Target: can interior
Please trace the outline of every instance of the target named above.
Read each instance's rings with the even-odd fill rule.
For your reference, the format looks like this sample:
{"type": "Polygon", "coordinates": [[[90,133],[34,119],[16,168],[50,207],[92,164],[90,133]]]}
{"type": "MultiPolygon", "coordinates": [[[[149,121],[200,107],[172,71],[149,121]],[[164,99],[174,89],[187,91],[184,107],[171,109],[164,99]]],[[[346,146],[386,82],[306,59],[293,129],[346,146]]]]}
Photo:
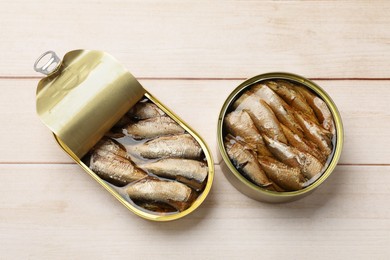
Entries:
{"type": "Polygon", "coordinates": [[[203,151],[204,160],[208,168],[208,173],[203,188],[195,199],[188,208],[181,212],[177,211],[175,212],[159,213],[147,210],[138,205],[124,192],[122,188],[98,176],[95,172],[91,170],[87,162],[89,155],[84,156],[81,160],[54,134],[56,140],[63,150],[67,153],[93,178],[107,190],[126,207],[137,215],[148,220],[161,221],[168,221],[178,219],[187,215],[194,211],[205,199],[210,191],[214,176],[214,166],[212,158],[208,148],[202,139],[187,125],[175,114],[164,106],[164,105],[148,92],[143,96],[159,107],[165,114],[176,122],[199,143],[203,151]]]}

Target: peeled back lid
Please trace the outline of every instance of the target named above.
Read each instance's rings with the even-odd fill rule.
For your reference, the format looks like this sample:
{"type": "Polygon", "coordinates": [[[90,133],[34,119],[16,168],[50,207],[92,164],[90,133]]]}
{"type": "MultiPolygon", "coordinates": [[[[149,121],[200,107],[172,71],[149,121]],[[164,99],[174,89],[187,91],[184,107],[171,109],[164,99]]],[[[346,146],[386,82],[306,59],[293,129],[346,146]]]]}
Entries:
{"type": "Polygon", "coordinates": [[[40,81],[37,88],[36,105],[37,113],[46,126],[60,139],[61,143],[66,145],[78,158],[82,158],[125,113],[144,95],[145,91],[138,81],[112,56],[100,51],[76,50],[67,53],[61,63],[54,52],[48,52],[42,55],[35,64],[35,70],[48,75],[40,81]],[[46,54],[52,54],[50,60],[41,68],[36,67],[39,61],[46,54]],[[59,65],[52,71],[47,70],[54,61],[59,65]]]}

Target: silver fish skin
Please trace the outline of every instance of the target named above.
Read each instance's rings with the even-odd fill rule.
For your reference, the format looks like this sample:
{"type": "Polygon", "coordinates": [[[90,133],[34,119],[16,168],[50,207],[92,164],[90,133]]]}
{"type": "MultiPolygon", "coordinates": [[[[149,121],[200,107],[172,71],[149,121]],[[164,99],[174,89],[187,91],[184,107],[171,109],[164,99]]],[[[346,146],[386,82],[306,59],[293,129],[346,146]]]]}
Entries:
{"type": "Polygon", "coordinates": [[[146,119],[163,116],[166,114],[159,108],[155,104],[148,102],[139,102],[126,114],[129,116],[135,119],[141,120],[146,119]]]}
{"type": "Polygon", "coordinates": [[[127,153],[124,147],[118,143],[107,137],[103,137],[92,149],[92,152],[95,153],[102,153],[102,151],[105,151],[124,158],[128,159],[130,158],[127,153]]]}
{"type": "Polygon", "coordinates": [[[335,133],[335,127],[332,114],[331,113],[328,107],[324,101],[320,98],[315,95],[308,90],[302,87],[298,87],[297,89],[305,98],[307,102],[311,107],[315,113],[319,121],[322,125],[323,128],[329,131],[334,135],[335,133]]]}
{"type": "Polygon", "coordinates": [[[262,100],[251,91],[246,91],[233,103],[233,108],[237,110],[246,110],[249,114],[253,121],[256,127],[261,133],[266,135],[283,143],[287,143],[287,140],[283,133],[278,120],[275,115],[271,108],[262,100]]]}
{"type": "Polygon", "coordinates": [[[244,109],[239,111],[235,111],[231,112],[227,115],[224,120],[224,124],[229,133],[236,137],[240,137],[246,141],[249,145],[253,145],[258,154],[266,156],[272,156],[265,144],[263,139],[260,133],[256,127],[248,113],[244,109]]]}
{"type": "Polygon", "coordinates": [[[92,171],[102,178],[114,184],[124,185],[141,179],[149,176],[143,171],[134,165],[130,160],[115,154],[106,150],[95,150],[91,155],[90,160],[90,164],[89,166],[92,171]]]}
{"type": "Polygon", "coordinates": [[[272,158],[262,156],[258,158],[260,164],[271,180],[275,182],[279,186],[284,189],[288,191],[292,191],[302,189],[304,182],[304,178],[301,173],[299,168],[290,167],[272,158]]]}
{"type": "Polygon", "coordinates": [[[281,125],[284,133],[290,145],[296,148],[302,152],[308,153],[312,155],[318,159],[321,163],[325,163],[326,159],[327,161],[327,156],[321,152],[321,151],[316,144],[308,140],[306,140],[293,133],[292,131],[282,124],[281,125]]]}
{"type": "Polygon", "coordinates": [[[302,152],[295,148],[267,137],[268,136],[264,136],[264,139],[269,149],[274,155],[278,159],[282,162],[292,167],[300,168],[301,172],[309,179],[310,179],[321,172],[324,165],[320,161],[310,154],[302,152]]]}
{"type": "Polygon", "coordinates": [[[328,156],[332,151],[332,147],[331,138],[330,140],[331,133],[323,129],[318,125],[311,121],[301,113],[296,113],[296,116],[297,120],[301,125],[308,139],[315,143],[326,156],[328,156]]]}
{"type": "Polygon", "coordinates": [[[293,84],[289,82],[282,80],[278,80],[274,81],[266,81],[265,84],[269,87],[283,99],[291,106],[297,110],[300,111],[310,117],[310,119],[317,123],[318,121],[315,115],[313,110],[310,106],[306,101],[304,96],[302,96],[302,94],[296,90],[296,85],[293,84]]]}
{"type": "Polygon", "coordinates": [[[173,207],[179,211],[183,211],[188,208],[191,204],[194,197],[193,192],[189,187],[181,183],[174,181],[162,180],[152,177],[148,177],[150,178],[145,178],[137,182],[131,184],[125,187],[125,192],[129,195],[130,199],[140,201],[147,201],[163,203],[167,204],[173,207]]]}
{"type": "Polygon", "coordinates": [[[170,179],[175,179],[197,190],[201,189],[208,174],[208,169],[207,165],[203,162],[195,160],[188,159],[172,158],[167,158],[165,159],[161,159],[157,161],[144,164],[140,166],[142,169],[161,177],[169,178],[170,179]]]}
{"type": "Polygon", "coordinates": [[[301,137],[303,136],[303,131],[300,125],[296,121],[294,117],[294,112],[286,102],[276,94],[273,90],[263,83],[255,84],[251,89],[255,95],[256,95],[267,103],[275,114],[279,121],[291,129],[293,132],[301,137]]]}
{"type": "Polygon", "coordinates": [[[135,139],[148,139],[168,135],[182,134],[186,131],[172,119],[168,117],[164,116],[165,117],[157,117],[151,118],[128,124],[124,129],[127,131],[127,134],[135,139]]]}
{"type": "Polygon", "coordinates": [[[158,138],[145,142],[145,143],[133,146],[128,146],[127,148],[129,152],[134,153],[144,158],[153,159],[172,157],[178,158],[195,159],[201,159],[203,151],[198,142],[189,134],[181,134],[179,135],[158,137],[158,138]]]}
{"type": "Polygon", "coordinates": [[[226,138],[225,147],[228,155],[237,169],[242,171],[245,176],[249,178],[252,182],[261,187],[266,187],[272,185],[271,181],[270,181],[265,173],[262,169],[258,162],[256,157],[252,151],[242,143],[238,141],[232,137],[229,136],[226,138]]]}

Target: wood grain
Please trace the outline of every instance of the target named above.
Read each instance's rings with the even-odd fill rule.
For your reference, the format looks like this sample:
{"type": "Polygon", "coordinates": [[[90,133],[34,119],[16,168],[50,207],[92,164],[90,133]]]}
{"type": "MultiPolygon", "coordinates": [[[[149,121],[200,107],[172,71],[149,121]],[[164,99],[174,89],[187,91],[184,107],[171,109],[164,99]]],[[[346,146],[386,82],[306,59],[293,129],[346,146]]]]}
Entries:
{"type": "Polygon", "coordinates": [[[390,1],[238,1],[118,0],[114,1],[2,0],[0,4],[0,123],[0,259],[260,259],[388,259],[390,239],[390,150],[390,105],[390,1]],[[208,143],[216,160],[216,177],[210,195],[199,209],[183,219],[169,223],[148,222],[132,214],[87,175],[59,149],[48,130],[35,114],[35,89],[40,76],[31,69],[35,60],[43,51],[55,50],[61,57],[71,49],[102,49],[113,55],[138,78],[145,87],[192,126],[208,143]],[[271,71],[288,71],[312,78],[329,93],[339,108],[345,126],[345,145],[339,165],[327,181],[311,195],[299,201],[283,204],[266,204],[249,199],[233,188],[222,174],[217,157],[216,125],[220,108],[228,95],[243,79],[271,71]]]}
{"type": "Polygon", "coordinates": [[[266,204],[249,199],[234,189],[227,181],[217,165],[215,182],[211,193],[204,203],[197,211],[178,221],[167,223],[156,223],[143,220],[131,213],[105,191],[86,174],[75,165],[0,165],[1,192],[0,201],[0,242],[3,248],[12,253],[13,259],[82,258],[118,258],[126,256],[133,259],[180,258],[203,258],[207,259],[246,258],[284,258],[309,259],[315,258],[348,259],[354,256],[365,258],[383,259],[389,253],[390,233],[390,208],[385,206],[390,199],[390,167],[369,167],[339,166],[326,182],[310,196],[295,202],[284,204],[266,204]]]}
{"type": "Polygon", "coordinates": [[[94,0],[82,1],[42,1],[5,0],[0,2],[0,45],[2,50],[2,58],[0,62],[0,76],[32,76],[37,74],[32,70],[32,65],[37,57],[46,50],[55,50],[61,56],[70,50],[79,48],[104,50],[115,56],[137,77],[195,77],[242,78],[268,71],[290,71],[310,77],[332,78],[336,77],[357,78],[389,78],[390,62],[390,31],[387,27],[390,23],[390,2],[386,1],[340,1],[166,1],[125,1],[103,2],[94,0]]]}
{"type": "MultiPolygon", "coordinates": [[[[345,164],[389,164],[390,152],[388,148],[390,144],[389,132],[390,126],[390,115],[388,101],[390,97],[389,81],[317,81],[330,95],[338,106],[344,123],[345,131],[345,146],[340,163],[345,164]]],[[[0,129],[0,151],[1,155],[0,162],[17,163],[23,162],[36,163],[68,163],[72,161],[58,148],[49,131],[40,121],[35,112],[35,91],[38,80],[2,80],[0,82],[0,89],[3,93],[0,97],[0,117],[4,123],[0,129]]],[[[217,162],[216,126],[220,109],[229,94],[242,81],[234,80],[220,80],[216,81],[208,80],[140,80],[144,87],[152,93],[193,127],[207,142],[217,162]]]]}

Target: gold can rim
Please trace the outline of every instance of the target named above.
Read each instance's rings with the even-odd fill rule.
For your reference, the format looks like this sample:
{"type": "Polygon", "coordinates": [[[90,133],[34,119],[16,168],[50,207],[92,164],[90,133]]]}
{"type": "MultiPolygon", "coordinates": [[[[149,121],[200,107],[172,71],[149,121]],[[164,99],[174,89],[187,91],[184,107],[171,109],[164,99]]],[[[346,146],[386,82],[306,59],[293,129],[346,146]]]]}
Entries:
{"type": "Polygon", "coordinates": [[[219,151],[229,170],[228,174],[232,174],[247,188],[257,193],[263,194],[269,197],[285,197],[286,199],[298,197],[308,194],[319,186],[328,178],[335,168],[340,158],[344,140],[344,131],[341,116],[334,102],[324,89],[312,81],[302,76],[296,74],[285,72],[271,72],[258,75],[247,79],[234,89],[227,98],[223,105],[219,114],[217,128],[217,139],[219,151]],[[311,184],[301,190],[284,192],[270,191],[262,188],[252,183],[241,174],[240,174],[232,163],[227,154],[224,144],[222,132],[223,130],[223,121],[227,111],[232,101],[246,88],[258,82],[272,79],[281,79],[288,80],[299,83],[303,85],[316,93],[320,98],[324,100],[331,112],[335,123],[336,132],[335,145],[333,156],[327,168],[319,178],[311,184]]]}

